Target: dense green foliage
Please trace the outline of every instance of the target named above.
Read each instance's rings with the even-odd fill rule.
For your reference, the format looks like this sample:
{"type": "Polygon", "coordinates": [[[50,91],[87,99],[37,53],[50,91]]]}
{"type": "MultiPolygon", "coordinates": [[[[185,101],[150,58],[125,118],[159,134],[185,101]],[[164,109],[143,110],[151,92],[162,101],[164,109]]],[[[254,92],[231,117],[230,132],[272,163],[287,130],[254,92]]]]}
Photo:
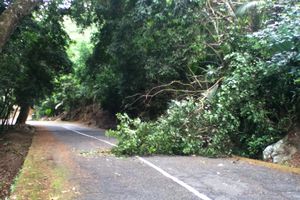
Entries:
{"type": "Polygon", "coordinates": [[[8,119],[13,110],[13,106],[18,106],[22,108],[33,106],[35,102],[44,98],[45,96],[50,94],[54,88],[54,79],[59,74],[65,73],[71,70],[71,63],[66,53],[66,46],[68,42],[68,37],[60,24],[62,16],[58,14],[57,4],[54,1],[53,3],[45,6],[40,12],[36,12],[34,16],[30,16],[23,20],[22,24],[17,29],[9,42],[1,54],[0,57],[1,62],[0,67],[0,94],[1,98],[0,103],[1,107],[0,114],[2,121],[2,126],[8,124],[8,119]]]}
{"type": "Polygon", "coordinates": [[[268,14],[260,30],[249,34],[244,38],[240,34],[234,35],[234,41],[244,41],[237,48],[235,43],[231,48],[236,51],[225,56],[226,66],[217,76],[220,81],[216,93],[211,98],[191,99],[173,102],[165,115],[154,122],[142,122],[138,119],[132,120],[126,115],[119,115],[120,123],[116,131],[110,131],[109,134],[118,138],[120,142],[115,151],[120,154],[149,154],[153,153],[182,154],[196,154],[213,156],[233,153],[253,157],[260,157],[263,149],[268,145],[282,137],[299,122],[299,60],[299,36],[300,10],[299,5],[291,2],[267,5],[268,14]]]}
{"type": "Polygon", "coordinates": [[[52,94],[35,106],[36,109],[35,116],[38,119],[42,117],[52,117],[57,115],[64,111],[70,111],[88,103],[89,99],[90,99],[89,95],[93,91],[88,90],[87,86],[81,83],[84,78],[83,72],[85,69],[85,63],[89,55],[91,54],[92,44],[90,43],[91,29],[86,30],[84,32],[79,28],[67,17],[64,17],[63,24],[65,29],[71,40],[67,50],[68,57],[69,57],[73,64],[73,68],[72,73],[58,75],[53,82],[55,87],[52,94]]]}
{"type": "Polygon", "coordinates": [[[31,16],[24,20],[1,55],[0,73],[1,79],[0,99],[1,117],[7,117],[11,113],[13,105],[31,106],[39,102],[36,108],[37,117],[52,116],[90,104],[99,104],[104,109],[116,114],[120,122],[118,128],[107,133],[119,139],[119,145],[113,150],[118,154],[181,154],[185,155],[196,154],[208,156],[224,156],[232,153],[251,157],[260,157],[262,151],[265,147],[281,138],[299,124],[300,62],[300,4],[295,0],[279,0],[257,1],[236,0],[232,1],[194,0],[129,0],[125,1],[113,0],[72,0],[70,9],[66,5],[60,6],[55,2],[43,6],[31,16]],[[73,66],[70,71],[71,59],[73,66]]]}
{"type": "MultiPolygon", "coordinates": [[[[202,74],[207,69],[207,65],[218,67],[222,66],[223,60],[221,54],[227,51],[227,44],[221,41],[229,35],[218,36],[218,32],[226,29],[225,24],[214,25],[217,16],[210,15],[213,11],[208,8],[205,1],[91,1],[91,8],[96,15],[89,16],[75,15],[74,18],[80,23],[85,24],[92,20],[97,22],[99,32],[92,37],[95,44],[93,52],[87,61],[87,67],[81,71],[83,78],[81,82],[88,89],[87,96],[90,100],[98,102],[105,108],[113,112],[124,110],[134,116],[139,115],[152,118],[164,111],[170,99],[183,95],[172,92],[163,93],[159,96],[153,96],[148,99],[138,97],[156,86],[167,84],[174,80],[186,83],[193,81],[193,76],[202,74]]],[[[85,5],[80,1],[75,1],[75,14],[85,5]]],[[[214,6],[220,6],[220,14],[227,12],[224,4],[214,6]]],[[[175,88],[181,86],[176,84],[175,88]]]]}

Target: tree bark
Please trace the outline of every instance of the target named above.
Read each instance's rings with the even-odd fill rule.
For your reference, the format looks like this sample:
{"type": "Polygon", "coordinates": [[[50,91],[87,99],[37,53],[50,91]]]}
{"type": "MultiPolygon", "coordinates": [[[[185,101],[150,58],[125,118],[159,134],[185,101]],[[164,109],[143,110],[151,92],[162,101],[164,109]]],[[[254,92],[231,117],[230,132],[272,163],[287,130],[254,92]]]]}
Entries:
{"type": "Polygon", "coordinates": [[[21,125],[26,123],[30,110],[30,106],[28,105],[22,105],[20,111],[19,115],[16,122],[17,125],[21,125]]]}
{"type": "Polygon", "coordinates": [[[11,125],[13,125],[19,109],[19,105],[14,112],[13,117],[11,123],[11,125]]]}
{"type": "Polygon", "coordinates": [[[17,26],[20,22],[25,16],[30,14],[33,10],[39,3],[44,2],[41,0],[16,0],[0,15],[0,53],[1,53],[4,46],[9,39],[10,37],[13,33],[17,26]]]}

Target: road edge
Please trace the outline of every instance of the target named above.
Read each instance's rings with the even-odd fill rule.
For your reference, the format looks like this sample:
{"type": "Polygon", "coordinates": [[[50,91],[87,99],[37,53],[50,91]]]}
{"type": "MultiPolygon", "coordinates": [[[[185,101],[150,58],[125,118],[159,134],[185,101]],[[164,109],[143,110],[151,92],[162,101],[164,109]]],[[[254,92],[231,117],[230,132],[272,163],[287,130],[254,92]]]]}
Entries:
{"type": "Polygon", "coordinates": [[[261,166],[276,170],[287,173],[299,174],[300,176],[300,168],[291,167],[278,164],[274,163],[267,162],[265,161],[252,159],[238,156],[233,156],[232,158],[235,160],[243,161],[253,165],[261,166]]]}

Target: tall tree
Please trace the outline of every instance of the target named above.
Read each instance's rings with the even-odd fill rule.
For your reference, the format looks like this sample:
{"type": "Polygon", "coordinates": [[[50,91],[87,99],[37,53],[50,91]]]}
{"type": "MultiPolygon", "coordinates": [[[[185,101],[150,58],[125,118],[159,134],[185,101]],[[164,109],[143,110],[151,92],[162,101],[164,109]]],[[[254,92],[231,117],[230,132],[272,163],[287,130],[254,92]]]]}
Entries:
{"type": "Polygon", "coordinates": [[[4,46],[22,19],[33,11],[33,9],[41,3],[44,1],[42,0],[16,0],[15,2],[8,6],[8,7],[0,16],[0,52],[1,52],[4,46]]]}
{"type": "Polygon", "coordinates": [[[0,107],[5,108],[0,110],[0,119],[7,119],[12,111],[12,106],[17,104],[20,108],[20,113],[16,123],[23,125],[26,121],[30,107],[37,101],[47,95],[50,95],[54,87],[54,79],[59,75],[70,71],[71,63],[67,56],[66,49],[69,43],[69,38],[62,27],[63,15],[60,15],[59,4],[54,1],[52,1],[37,12],[32,16],[25,17],[16,29],[0,54],[0,98],[0,107]]]}

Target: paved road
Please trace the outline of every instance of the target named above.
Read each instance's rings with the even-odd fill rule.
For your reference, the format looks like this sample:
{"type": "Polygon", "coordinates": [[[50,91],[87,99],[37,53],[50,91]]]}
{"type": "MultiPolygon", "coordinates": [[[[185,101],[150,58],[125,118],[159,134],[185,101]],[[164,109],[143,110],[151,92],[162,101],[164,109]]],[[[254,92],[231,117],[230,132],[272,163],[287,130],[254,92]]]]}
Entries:
{"type": "MultiPolygon", "coordinates": [[[[68,149],[69,161],[71,160],[73,168],[70,175],[70,181],[77,184],[80,195],[75,198],[79,200],[195,200],[199,199],[206,200],[210,199],[215,200],[252,200],[291,200],[300,199],[300,175],[282,172],[259,166],[251,165],[242,161],[234,161],[231,159],[212,159],[200,157],[158,156],[142,158],[138,157],[124,158],[118,158],[106,152],[117,142],[112,138],[105,137],[104,130],[88,128],[74,124],[52,123],[32,122],[33,125],[46,127],[56,139],[68,149]]],[[[65,161],[60,161],[59,164],[63,165],[65,161]]]]}

